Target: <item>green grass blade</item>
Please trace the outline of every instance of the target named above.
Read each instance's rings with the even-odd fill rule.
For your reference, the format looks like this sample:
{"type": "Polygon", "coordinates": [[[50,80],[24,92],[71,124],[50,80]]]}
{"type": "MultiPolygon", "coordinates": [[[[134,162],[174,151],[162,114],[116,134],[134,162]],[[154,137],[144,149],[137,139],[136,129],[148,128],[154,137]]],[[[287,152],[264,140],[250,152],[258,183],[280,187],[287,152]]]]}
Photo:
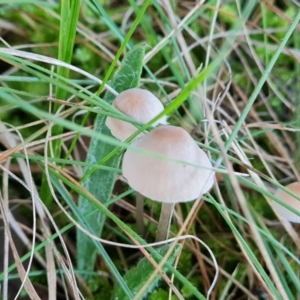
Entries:
{"type": "MultiPolygon", "coordinates": [[[[300,101],[299,97],[295,97],[295,107],[294,116],[295,124],[299,129],[300,127],[300,101]]],[[[296,49],[300,49],[300,35],[298,30],[296,30],[295,32],[294,30],[293,38],[295,46],[296,49]]],[[[295,165],[297,168],[299,172],[300,169],[300,153],[299,151],[295,151],[294,156],[295,165]]],[[[295,66],[294,66],[296,73],[296,78],[300,78],[300,66],[299,61],[295,61],[295,66]]],[[[296,141],[295,148],[299,150],[300,144],[300,131],[296,132],[296,141]]],[[[295,94],[298,95],[300,94],[300,83],[298,79],[295,85],[295,94]]]]}
{"type": "MultiPolygon", "coordinates": [[[[61,0],[60,5],[61,12],[60,25],[59,40],[58,59],[67,63],[70,63],[73,55],[73,49],[75,40],[77,24],[81,2],[81,0],[61,0]]],[[[47,184],[45,176],[43,176],[41,190],[41,197],[47,206],[51,206],[51,198],[47,184]]],[[[53,142],[53,149],[55,157],[60,157],[61,151],[61,139],[58,139],[53,142]]],[[[65,100],[67,96],[67,92],[63,89],[57,87],[55,93],[55,97],[61,100],[65,100]]],[[[57,74],[65,78],[69,78],[69,69],[59,66],[58,66],[57,70],[57,74]]],[[[52,131],[52,135],[60,135],[63,131],[63,127],[59,125],[54,125],[52,131]]],[[[60,105],[56,103],[53,107],[53,111],[54,113],[59,109],[60,105]]]]}
{"type": "MultiPolygon", "coordinates": [[[[276,248],[276,253],[282,265],[288,276],[286,276],[290,281],[289,285],[291,289],[294,285],[294,289],[295,288],[297,294],[300,295],[300,291],[299,278],[297,275],[297,272],[292,268],[294,267],[295,269],[295,263],[293,267],[289,259],[288,261],[282,252],[277,249],[276,248]],[[291,283],[293,283],[293,286],[292,285],[291,283]]],[[[275,266],[279,265],[277,261],[276,264],[274,263],[275,266]]],[[[279,275],[281,273],[279,269],[278,271],[279,275]]],[[[294,298],[290,296],[290,300],[294,298]]],[[[299,264],[297,267],[296,268],[299,268],[299,264]]],[[[283,278],[283,282],[285,279],[286,278],[283,278]]]]}
{"type": "Polygon", "coordinates": [[[124,39],[124,37],[121,31],[111,19],[108,15],[103,7],[100,2],[101,1],[95,0],[85,0],[85,1],[92,10],[96,13],[98,12],[99,13],[101,18],[109,28],[122,43],[124,39]]]}
{"type": "MultiPolygon", "coordinates": [[[[285,276],[287,275],[281,270],[281,263],[284,267],[284,268],[288,275],[291,275],[294,279],[295,275],[295,274],[292,269],[288,262],[282,253],[276,249],[275,250],[277,254],[277,258],[273,255],[272,250],[266,243],[265,246],[268,251],[268,255],[269,253],[270,257],[274,264],[274,268],[275,268],[282,284],[287,295],[289,300],[293,300],[295,299],[295,295],[293,292],[293,286],[291,283],[286,281],[289,280],[289,276],[285,276]]],[[[299,281],[298,279],[298,283],[294,286],[299,289],[299,281]]]]}
{"type": "MultiPolygon", "coordinates": [[[[145,45],[139,45],[132,50],[124,59],[122,65],[113,78],[110,84],[116,91],[120,92],[124,90],[138,86],[142,69],[142,64],[145,52],[145,45]]],[[[116,174],[113,172],[109,172],[102,170],[97,170],[83,182],[83,186],[92,194],[103,203],[109,201],[114,183],[116,174]]],[[[77,233],[77,263],[78,269],[85,270],[93,270],[96,256],[95,247],[93,241],[79,230],[77,233]]],[[[92,139],[90,145],[87,157],[87,162],[96,164],[113,151],[115,147],[110,144],[101,142],[97,139],[92,139]]],[[[85,220],[98,235],[101,233],[105,217],[100,211],[98,214],[85,220]]],[[[111,136],[109,129],[105,125],[105,116],[99,114],[95,122],[94,130],[104,135],[111,136]]],[[[79,209],[82,215],[85,215],[95,208],[81,196],[79,199],[79,209]]],[[[120,159],[119,155],[115,155],[111,159],[107,161],[105,165],[114,168],[118,168],[120,159]]],[[[104,100],[111,104],[115,96],[109,92],[104,95],[104,100]]],[[[90,169],[86,168],[84,173],[88,173],[90,169]]]]}
{"type": "MultiPolygon", "coordinates": [[[[81,3],[81,0],[62,0],[60,4],[61,12],[60,30],[59,37],[59,46],[58,59],[67,63],[70,63],[73,55],[73,49],[75,41],[77,23],[79,15],[79,11],[81,3]]],[[[56,90],[56,98],[61,100],[65,100],[67,96],[67,92],[65,90],[58,87],[56,90]]],[[[58,66],[57,70],[57,74],[65,78],[69,78],[69,69],[59,66],[58,66]]],[[[61,147],[61,141],[59,140],[53,144],[54,148],[54,152],[56,157],[60,157],[61,147]]],[[[55,126],[53,129],[53,134],[59,134],[63,131],[61,126],[55,126]]],[[[55,104],[53,108],[54,114],[60,106],[60,104],[55,104]]]]}

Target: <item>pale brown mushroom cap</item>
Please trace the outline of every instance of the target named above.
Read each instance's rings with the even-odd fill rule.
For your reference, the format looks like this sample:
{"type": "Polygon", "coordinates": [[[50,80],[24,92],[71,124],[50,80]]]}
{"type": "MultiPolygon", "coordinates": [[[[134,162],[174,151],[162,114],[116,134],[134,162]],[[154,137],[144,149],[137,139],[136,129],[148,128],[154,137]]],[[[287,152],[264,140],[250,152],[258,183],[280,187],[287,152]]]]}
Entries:
{"type": "Polygon", "coordinates": [[[182,128],[169,125],[157,127],[131,144],[135,146],[157,154],[166,156],[166,158],[157,157],[144,152],[139,152],[129,148],[125,153],[123,158],[122,167],[123,174],[130,186],[143,195],[153,200],[170,203],[185,202],[194,200],[203,194],[209,191],[213,185],[215,172],[212,170],[212,166],[208,157],[204,151],[200,149],[196,143],[188,133],[182,128]],[[168,158],[183,161],[197,166],[197,167],[175,161],[168,160],[168,158]]]}
{"type": "MultiPolygon", "coordinates": [[[[274,201],[272,201],[272,206],[279,216],[291,222],[296,223],[300,223],[300,216],[297,215],[291,211],[280,204],[274,201]]],[[[275,194],[275,196],[296,210],[300,212],[300,201],[280,189],[278,189],[275,194]]],[[[290,190],[297,195],[300,196],[300,184],[299,182],[295,182],[286,186],[286,188],[290,190]]]]}
{"type": "MultiPolygon", "coordinates": [[[[165,109],[159,99],[150,92],[146,90],[138,88],[133,88],[128,90],[121,92],[115,99],[112,104],[113,106],[126,115],[139,122],[144,124],[160,113],[165,109]]],[[[137,131],[136,127],[130,123],[110,117],[107,117],[106,121],[106,125],[111,131],[112,135],[119,139],[123,141],[130,137],[133,133],[137,131]]],[[[156,126],[158,124],[167,124],[166,116],[161,119],[152,125],[156,126]]],[[[143,135],[142,133],[139,137],[143,135]]]]}

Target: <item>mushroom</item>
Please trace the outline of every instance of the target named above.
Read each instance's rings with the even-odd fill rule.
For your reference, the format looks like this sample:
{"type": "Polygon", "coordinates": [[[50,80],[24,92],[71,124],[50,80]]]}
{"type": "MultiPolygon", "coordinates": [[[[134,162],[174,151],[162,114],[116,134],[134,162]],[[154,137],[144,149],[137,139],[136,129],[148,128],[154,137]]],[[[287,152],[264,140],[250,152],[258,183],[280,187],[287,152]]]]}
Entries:
{"type": "MultiPolygon", "coordinates": [[[[144,89],[137,88],[133,88],[124,91],[119,94],[114,100],[112,104],[114,107],[124,114],[130,117],[134,120],[144,124],[148,122],[164,110],[164,108],[160,100],[150,92],[144,89]]],[[[106,125],[110,130],[113,136],[123,141],[130,137],[134,133],[137,131],[137,128],[133,125],[131,123],[108,116],[106,120],[106,125]]],[[[159,124],[167,124],[166,115],[159,120],[153,124],[155,126],[159,124]]],[[[143,136],[142,134],[137,137],[143,136]]]]}
{"type": "Polygon", "coordinates": [[[126,179],[129,185],[138,192],[152,200],[162,202],[162,206],[156,238],[156,242],[167,238],[172,214],[175,203],[192,201],[209,191],[213,185],[215,172],[212,169],[211,163],[206,153],[202,150],[185,130],[179,127],[169,125],[165,125],[154,129],[139,139],[135,140],[132,144],[136,147],[140,148],[145,151],[139,151],[135,148],[128,148],[123,157],[122,166],[123,175],[126,179]]]}
{"type": "MultiPolygon", "coordinates": [[[[281,217],[289,221],[290,222],[296,223],[300,223],[300,216],[299,216],[287,208],[275,201],[272,201],[272,205],[275,212],[281,217]]],[[[292,207],[296,210],[300,212],[300,201],[284,191],[280,189],[279,189],[275,192],[275,196],[281,200],[283,202],[292,207]]],[[[299,196],[300,196],[300,184],[299,182],[295,182],[286,186],[287,190],[288,189],[295,194],[299,196]]]]}

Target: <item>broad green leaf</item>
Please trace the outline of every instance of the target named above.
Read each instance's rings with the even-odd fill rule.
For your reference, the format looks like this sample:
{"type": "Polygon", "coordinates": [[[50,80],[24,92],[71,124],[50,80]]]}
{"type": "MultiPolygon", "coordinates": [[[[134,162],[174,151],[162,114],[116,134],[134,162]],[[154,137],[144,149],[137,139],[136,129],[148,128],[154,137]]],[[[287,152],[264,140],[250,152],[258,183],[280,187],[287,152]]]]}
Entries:
{"type": "MultiPolygon", "coordinates": [[[[145,52],[145,45],[138,45],[124,58],[121,66],[117,71],[109,85],[119,92],[138,86],[142,69],[142,64],[145,52]]],[[[113,186],[115,181],[116,173],[111,171],[96,169],[83,182],[83,186],[100,201],[104,203],[110,200],[113,186]]],[[[79,231],[77,233],[77,258],[78,269],[88,271],[93,270],[96,256],[96,249],[94,244],[88,236],[79,231]]],[[[91,140],[86,162],[92,164],[96,164],[114,150],[115,146],[102,142],[93,137],[91,140]]],[[[94,232],[100,236],[104,222],[106,216],[99,211],[98,213],[86,218],[86,221],[94,232]]],[[[94,128],[95,132],[105,134],[103,135],[111,136],[110,130],[105,125],[105,116],[99,114],[96,119],[94,128]]],[[[79,199],[79,210],[82,215],[86,215],[94,209],[94,206],[92,205],[81,196],[79,199]]],[[[115,155],[105,163],[105,167],[119,168],[120,155],[115,155]]],[[[104,99],[106,102],[111,103],[115,97],[111,92],[106,92],[104,99]]],[[[89,174],[92,168],[85,168],[85,174],[89,174]]]]}
{"type": "MultiPolygon", "coordinates": [[[[136,267],[130,270],[125,274],[123,278],[125,282],[130,289],[134,297],[141,289],[144,286],[155,270],[152,264],[148,260],[147,258],[142,258],[139,262],[136,267]]],[[[146,291],[141,300],[146,298],[157,286],[161,278],[160,274],[157,274],[154,278],[150,285],[148,286],[146,291]]],[[[117,286],[113,294],[112,300],[123,300],[130,299],[126,295],[121,287],[117,286]]],[[[181,245],[177,244],[167,261],[171,264],[174,262],[181,248],[181,245]]],[[[163,257],[168,251],[171,245],[165,245],[157,250],[157,254],[158,252],[163,257]]],[[[164,265],[162,269],[165,274],[169,268],[164,265]]],[[[159,263],[159,261],[156,262],[159,263]]]]}

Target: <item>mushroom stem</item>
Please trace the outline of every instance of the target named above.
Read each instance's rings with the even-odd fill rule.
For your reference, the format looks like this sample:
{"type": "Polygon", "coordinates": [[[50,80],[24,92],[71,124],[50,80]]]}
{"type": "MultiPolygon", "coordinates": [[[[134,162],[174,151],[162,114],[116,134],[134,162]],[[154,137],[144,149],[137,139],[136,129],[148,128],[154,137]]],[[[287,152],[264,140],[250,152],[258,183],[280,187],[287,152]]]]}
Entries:
{"type": "Polygon", "coordinates": [[[162,203],[161,211],[158,226],[158,230],[157,230],[155,242],[158,242],[166,240],[168,238],[169,230],[170,225],[175,203],[162,203]]]}
{"type": "Polygon", "coordinates": [[[136,215],[137,233],[141,236],[145,235],[144,234],[144,214],[143,216],[144,210],[144,196],[137,192],[136,193],[136,215]]]}

